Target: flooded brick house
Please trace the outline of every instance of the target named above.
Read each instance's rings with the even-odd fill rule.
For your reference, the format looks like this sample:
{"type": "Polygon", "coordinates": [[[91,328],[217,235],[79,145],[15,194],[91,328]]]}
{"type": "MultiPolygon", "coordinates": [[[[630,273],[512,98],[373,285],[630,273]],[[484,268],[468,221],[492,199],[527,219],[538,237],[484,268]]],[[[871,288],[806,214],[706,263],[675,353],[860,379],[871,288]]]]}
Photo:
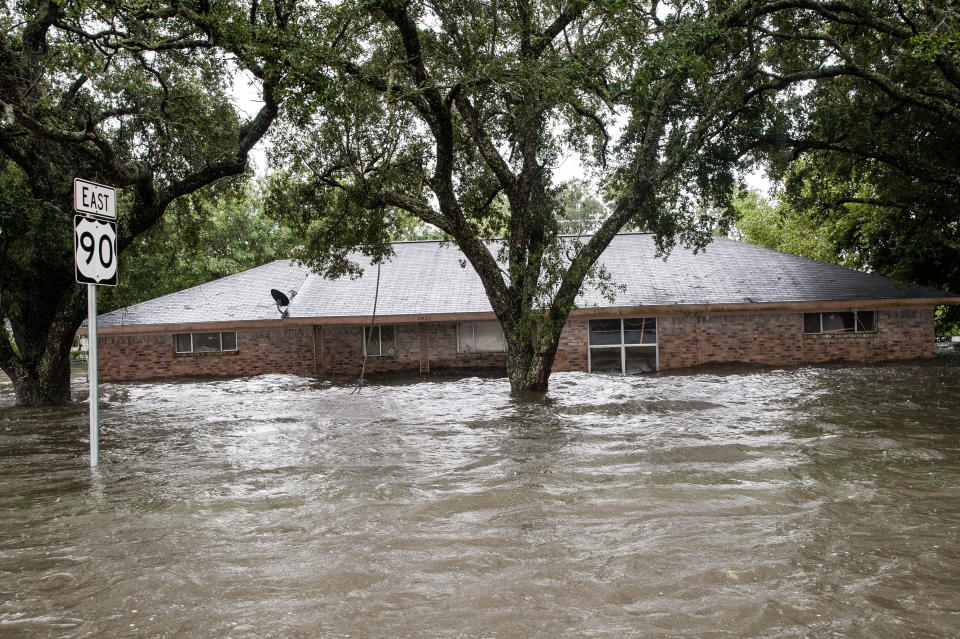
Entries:
{"type": "MultiPolygon", "coordinates": [[[[394,243],[395,256],[380,268],[368,267],[360,278],[327,280],[285,259],[98,317],[100,379],[117,381],[201,375],[243,376],[267,373],[320,374],[358,374],[365,359],[367,373],[505,368],[505,341],[478,277],[453,244],[431,241],[394,243]],[[282,313],[270,292],[282,291],[290,301],[282,313]],[[376,319],[370,325],[376,295],[376,319]]],[[[651,234],[620,234],[610,245],[600,261],[620,289],[612,303],[595,288],[586,287],[564,328],[553,370],[636,374],[725,362],[786,365],[839,361],[866,362],[932,357],[935,351],[933,321],[935,305],[960,303],[958,296],[718,237],[700,254],[677,247],[666,260],[657,257],[651,234]]]]}

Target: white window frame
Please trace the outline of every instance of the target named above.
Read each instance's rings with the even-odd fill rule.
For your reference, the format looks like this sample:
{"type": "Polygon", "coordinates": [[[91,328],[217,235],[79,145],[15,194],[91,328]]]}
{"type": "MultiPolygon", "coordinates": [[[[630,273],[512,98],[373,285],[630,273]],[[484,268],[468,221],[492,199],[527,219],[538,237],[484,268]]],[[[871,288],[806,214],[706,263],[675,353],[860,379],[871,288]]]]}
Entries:
{"type": "Polygon", "coordinates": [[[199,332],[181,333],[175,333],[173,338],[174,344],[174,350],[175,354],[193,354],[199,352],[194,349],[194,337],[195,335],[216,333],[218,335],[219,349],[215,351],[201,351],[204,352],[237,352],[239,346],[237,338],[236,331],[197,331],[199,332]],[[190,335],[190,351],[182,351],[177,349],[177,335],[190,335]],[[233,333],[235,346],[231,349],[223,349],[223,333],[233,333]]]}
{"type": "Polygon", "coordinates": [[[487,353],[499,353],[506,352],[507,348],[506,338],[501,325],[497,320],[488,320],[485,321],[458,322],[456,331],[457,337],[457,353],[462,355],[464,354],[487,353]],[[495,324],[502,339],[503,347],[499,350],[473,350],[468,353],[464,353],[461,341],[461,326],[470,325],[473,338],[473,343],[477,344],[476,335],[476,324],[495,324]]]}
{"type": "Polygon", "coordinates": [[[588,352],[588,372],[593,372],[592,367],[592,353],[593,349],[620,349],[621,375],[626,375],[626,358],[625,356],[627,347],[638,347],[653,348],[655,355],[655,372],[659,372],[659,318],[644,316],[640,317],[600,318],[592,318],[595,320],[607,320],[620,319],[620,340],[618,344],[590,345],[590,320],[587,321],[586,332],[586,341],[588,352]],[[625,343],[625,321],[630,319],[655,320],[655,334],[656,338],[654,343],[625,343]]]}
{"type": "Polygon", "coordinates": [[[876,309],[872,309],[860,311],[859,309],[852,309],[848,310],[818,311],[804,312],[803,325],[803,335],[838,335],[861,334],[873,334],[878,332],[878,313],[876,309]],[[853,313],[854,327],[853,331],[823,331],[823,315],[826,313],[853,313]],[[874,314],[874,326],[873,330],[858,330],[858,312],[870,313],[874,314]],[[819,318],[819,332],[811,333],[806,332],[806,315],[816,313],[819,318]]]}
{"type": "Polygon", "coordinates": [[[397,327],[393,325],[381,325],[371,326],[367,325],[362,328],[362,339],[363,355],[366,357],[396,357],[397,345],[397,327]],[[394,354],[383,353],[382,342],[382,328],[389,328],[393,330],[394,336],[394,354]],[[373,329],[377,329],[378,345],[378,353],[368,353],[367,348],[368,339],[367,338],[367,331],[373,329]]]}

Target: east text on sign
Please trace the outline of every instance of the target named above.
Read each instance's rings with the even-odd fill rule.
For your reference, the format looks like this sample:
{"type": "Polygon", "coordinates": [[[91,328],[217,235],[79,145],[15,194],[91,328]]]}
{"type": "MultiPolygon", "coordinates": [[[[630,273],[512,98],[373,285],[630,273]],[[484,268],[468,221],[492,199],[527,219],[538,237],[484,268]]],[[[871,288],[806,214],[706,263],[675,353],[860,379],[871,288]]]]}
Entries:
{"type": "Polygon", "coordinates": [[[114,188],[75,178],[74,183],[74,207],[76,211],[110,219],[116,219],[116,192],[114,188]]]}

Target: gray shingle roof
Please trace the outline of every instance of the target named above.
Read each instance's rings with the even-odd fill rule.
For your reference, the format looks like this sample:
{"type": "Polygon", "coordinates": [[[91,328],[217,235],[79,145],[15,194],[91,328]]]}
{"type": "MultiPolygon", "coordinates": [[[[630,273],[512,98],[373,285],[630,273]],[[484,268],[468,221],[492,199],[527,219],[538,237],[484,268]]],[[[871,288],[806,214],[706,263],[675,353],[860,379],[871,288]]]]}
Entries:
{"type": "MultiPolygon", "coordinates": [[[[665,261],[656,257],[653,237],[648,234],[621,234],[615,238],[600,260],[615,282],[626,286],[611,305],[595,287],[586,288],[577,300],[580,307],[621,307],[912,299],[960,297],[927,287],[897,283],[892,280],[719,237],[698,254],[678,246],[665,261]]],[[[287,313],[290,318],[368,317],[372,312],[377,282],[377,267],[368,265],[360,278],[327,280],[285,259],[104,315],[97,322],[102,326],[170,324],[278,319],[278,313],[269,292],[272,287],[294,295],[287,313]]],[[[461,268],[462,255],[456,246],[440,241],[394,243],[395,256],[381,267],[377,311],[378,316],[491,312],[491,307],[478,277],[470,265],[461,268]]]]}
{"type": "MultiPolygon", "coordinates": [[[[448,243],[428,241],[394,243],[395,256],[381,267],[377,311],[379,315],[433,314],[484,312],[492,311],[480,280],[471,266],[461,267],[462,254],[456,246],[448,243]]],[[[289,316],[294,317],[346,317],[371,315],[377,288],[377,266],[367,266],[362,277],[355,280],[348,279],[328,280],[314,274],[309,275],[302,290],[290,305],[289,316]]]]}
{"type": "Polygon", "coordinates": [[[274,319],[278,317],[276,306],[270,294],[271,287],[287,292],[298,289],[308,274],[308,269],[296,265],[289,260],[280,260],[230,276],[98,316],[98,326],[121,326],[240,321],[274,319]]]}
{"type": "MultiPolygon", "coordinates": [[[[616,237],[601,259],[615,280],[626,284],[627,290],[616,298],[615,306],[767,303],[942,298],[951,295],[932,288],[899,283],[886,278],[725,238],[716,238],[700,253],[677,247],[666,260],[656,258],[653,236],[645,234],[625,234],[616,237]]],[[[581,305],[606,305],[588,291],[580,301],[581,305]]]]}

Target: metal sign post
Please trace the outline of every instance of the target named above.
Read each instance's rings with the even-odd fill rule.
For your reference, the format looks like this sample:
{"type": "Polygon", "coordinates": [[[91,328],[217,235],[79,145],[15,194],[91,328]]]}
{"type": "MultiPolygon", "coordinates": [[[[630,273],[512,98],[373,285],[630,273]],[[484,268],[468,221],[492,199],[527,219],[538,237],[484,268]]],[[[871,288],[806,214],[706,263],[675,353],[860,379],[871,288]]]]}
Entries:
{"type": "Polygon", "coordinates": [[[97,352],[97,288],[95,284],[87,283],[88,299],[88,368],[89,390],[89,415],[90,463],[91,467],[96,467],[99,462],[99,427],[98,404],[98,375],[97,352]]]}
{"type": "MultiPolygon", "coordinates": [[[[75,233],[75,274],[77,283],[87,283],[88,301],[88,359],[90,438],[90,465],[95,468],[99,463],[99,443],[97,329],[97,285],[115,286],[117,282],[117,258],[116,223],[78,214],[74,219],[75,233]]],[[[74,180],[74,209],[79,212],[116,219],[116,194],[114,188],[78,179],[74,180]]]]}

